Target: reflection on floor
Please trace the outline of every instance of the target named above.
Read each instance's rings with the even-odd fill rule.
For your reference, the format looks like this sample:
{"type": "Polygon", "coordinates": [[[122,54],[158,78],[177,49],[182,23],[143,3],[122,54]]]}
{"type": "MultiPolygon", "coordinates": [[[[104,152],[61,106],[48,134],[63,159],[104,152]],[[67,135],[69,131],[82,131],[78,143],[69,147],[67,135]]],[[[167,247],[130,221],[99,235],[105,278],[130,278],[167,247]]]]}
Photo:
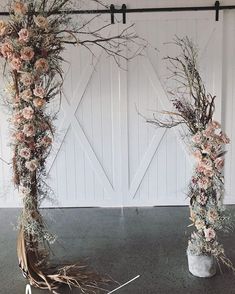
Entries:
{"type": "MultiPolygon", "coordinates": [[[[48,220],[50,230],[55,232],[59,237],[55,247],[56,258],[60,261],[73,261],[84,260],[96,270],[104,274],[107,273],[120,283],[124,283],[140,274],[139,278],[114,294],[196,294],[230,294],[235,293],[235,276],[225,268],[222,275],[219,271],[216,276],[211,279],[201,279],[191,276],[188,271],[185,250],[187,243],[187,237],[190,231],[187,227],[189,223],[188,216],[188,207],[158,207],[156,208],[128,208],[122,209],[104,208],[57,209],[43,210],[43,213],[48,220]]],[[[16,241],[16,233],[13,229],[20,211],[16,209],[0,209],[0,282],[0,294],[20,294],[25,292],[26,281],[22,277],[17,265],[17,260],[15,251],[16,241]]],[[[234,232],[229,235],[221,236],[229,257],[235,262],[235,243],[234,232]]],[[[60,293],[80,293],[76,290],[70,292],[65,288],[60,293]]],[[[32,294],[47,293],[32,288],[32,294]]],[[[227,208],[235,213],[235,206],[227,208]]]]}

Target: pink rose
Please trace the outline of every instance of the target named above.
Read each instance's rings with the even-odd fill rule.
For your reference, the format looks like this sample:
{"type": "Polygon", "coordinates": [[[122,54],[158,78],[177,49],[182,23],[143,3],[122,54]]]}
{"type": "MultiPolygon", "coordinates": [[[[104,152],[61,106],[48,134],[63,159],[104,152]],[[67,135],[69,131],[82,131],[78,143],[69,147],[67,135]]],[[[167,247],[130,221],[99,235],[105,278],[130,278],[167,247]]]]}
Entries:
{"type": "Polygon", "coordinates": [[[39,97],[42,98],[44,97],[45,93],[45,89],[42,87],[38,86],[37,85],[33,91],[34,95],[39,97]]]}
{"type": "Polygon", "coordinates": [[[25,86],[29,86],[33,84],[34,80],[33,76],[31,76],[33,75],[29,73],[25,73],[21,75],[20,80],[23,84],[25,86]]]}
{"type": "Polygon", "coordinates": [[[212,163],[210,159],[206,158],[204,158],[200,163],[200,165],[206,169],[206,170],[210,170],[211,172],[212,168],[212,163]]]}
{"type": "Polygon", "coordinates": [[[48,136],[44,136],[41,141],[41,144],[45,146],[46,147],[50,146],[52,143],[52,139],[48,136]]]}
{"type": "Polygon", "coordinates": [[[24,90],[21,94],[21,97],[24,101],[29,102],[32,98],[32,91],[30,89],[26,89],[28,90],[24,90]]]}
{"type": "Polygon", "coordinates": [[[198,184],[199,188],[203,189],[205,190],[209,187],[210,183],[209,179],[206,177],[201,177],[200,179],[199,177],[198,184]]]}
{"type": "Polygon", "coordinates": [[[30,35],[28,30],[24,28],[20,30],[18,34],[19,36],[19,41],[28,42],[29,40],[30,35]]]}
{"type": "Polygon", "coordinates": [[[32,150],[34,150],[36,146],[36,145],[33,139],[31,137],[31,140],[27,140],[28,147],[32,150]]]}
{"type": "Polygon", "coordinates": [[[27,5],[21,1],[15,1],[14,3],[13,1],[12,8],[15,14],[21,15],[25,15],[27,13],[28,9],[27,5]]]}
{"type": "Polygon", "coordinates": [[[32,107],[31,106],[27,106],[29,107],[25,107],[22,111],[22,114],[24,118],[28,120],[32,120],[34,117],[34,111],[32,107]]]}
{"type": "Polygon", "coordinates": [[[195,150],[197,151],[193,152],[193,155],[197,161],[203,160],[202,159],[202,155],[200,151],[201,150],[195,150]]]}
{"type": "Polygon", "coordinates": [[[200,230],[204,228],[205,226],[205,222],[203,220],[197,219],[195,222],[195,228],[196,226],[197,230],[200,230]]]}
{"type": "Polygon", "coordinates": [[[35,63],[35,69],[39,72],[43,73],[48,71],[49,69],[48,61],[45,58],[42,58],[38,59],[35,63]]]}
{"type": "Polygon", "coordinates": [[[4,58],[12,58],[13,54],[13,50],[14,50],[12,45],[9,43],[4,43],[1,47],[1,54],[2,54],[4,58]]]}
{"type": "Polygon", "coordinates": [[[203,148],[202,153],[209,154],[211,153],[212,148],[212,144],[208,143],[204,143],[206,144],[203,144],[203,148]]]}
{"type": "Polygon", "coordinates": [[[43,124],[42,122],[40,126],[41,128],[41,129],[45,131],[49,129],[49,124],[45,122],[43,122],[43,124]]]}
{"type": "Polygon", "coordinates": [[[214,176],[214,174],[213,170],[209,170],[205,169],[203,172],[205,176],[210,178],[214,176]]]}
{"type": "Polygon", "coordinates": [[[33,101],[34,106],[38,108],[40,108],[44,106],[46,101],[44,99],[40,98],[35,98],[33,101]]]}
{"type": "Polygon", "coordinates": [[[20,59],[16,57],[12,58],[12,59],[10,63],[10,66],[15,70],[19,71],[21,67],[22,63],[20,59]]]}
{"type": "Polygon", "coordinates": [[[216,233],[215,233],[214,229],[210,228],[205,228],[204,231],[205,236],[206,240],[206,241],[210,241],[216,237],[216,233]]]}
{"type": "Polygon", "coordinates": [[[29,61],[32,60],[33,56],[34,58],[34,53],[33,48],[29,47],[25,47],[23,48],[22,48],[20,52],[21,54],[21,59],[25,61],[29,61]]]}
{"type": "Polygon", "coordinates": [[[25,140],[25,136],[24,133],[20,132],[18,132],[13,136],[15,137],[17,141],[22,142],[26,141],[25,140]]]}
{"type": "Polygon", "coordinates": [[[224,165],[224,159],[220,157],[218,158],[216,158],[214,162],[215,163],[215,167],[220,171],[223,169],[224,165]]]}
{"type": "Polygon", "coordinates": [[[2,20],[0,20],[0,36],[4,36],[6,32],[7,28],[7,24],[2,20]]]}
{"type": "Polygon", "coordinates": [[[19,154],[22,158],[29,159],[31,155],[31,153],[30,149],[25,147],[26,148],[23,148],[19,150],[19,154]]]}
{"type": "Polygon", "coordinates": [[[34,159],[35,160],[28,161],[25,163],[25,167],[30,171],[32,172],[36,170],[38,166],[38,161],[34,159]]]}
{"type": "Polygon", "coordinates": [[[230,142],[230,138],[229,140],[228,136],[224,133],[221,134],[221,139],[224,144],[229,144],[230,142]]]}
{"type": "Polygon", "coordinates": [[[33,17],[35,23],[39,28],[46,29],[48,26],[48,22],[47,18],[44,17],[40,15],[36,16],[33,17]]]}
{"type": "Polygon", "coordinates": [[[220,123],[216,121],[213,121],[208,124],[214,129],[220,129],[221,128],[221,124],[220,123]]]}
{"type": "Polygon", "coordinates": [[[13,115],[12,119],[12,123],[15,125],[16,125],[20,124],[23,120],[23,117],[21,112],[17,112],[13,115]]]}
{"type": "Polygon", "coordinates": [[[201,135],[202,134],[198,132],[198,133],[195,134],[192,138],[192,142],[198,144],[200,144],[202,139],[201,135]]]}
{"type": "Polygon", "coordinates": [[[203,166],[200,164],[199,164],[196,169],[198,173],[204,173],[205,169],[204,166],[203,166]]]}
{"type": "Polygon", "coordinates": [[[23,132],[27,137],[31,137],[35,135],[36,131],[34,125],[30,124],[25,124],[23,128],[23,132]]]}

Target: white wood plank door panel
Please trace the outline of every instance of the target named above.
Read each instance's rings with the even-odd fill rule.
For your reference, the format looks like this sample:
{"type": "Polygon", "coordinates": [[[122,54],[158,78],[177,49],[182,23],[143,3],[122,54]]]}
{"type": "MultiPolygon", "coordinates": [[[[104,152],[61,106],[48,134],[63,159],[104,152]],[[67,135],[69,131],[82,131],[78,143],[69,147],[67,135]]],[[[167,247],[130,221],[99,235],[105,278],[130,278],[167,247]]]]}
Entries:
{"type": "Polygon", "coordinates": [[[226,13],[226,17],[224,21],[224,31],[223,42],[224,54],[223,77],[223,101],[222,118],[223,126],[227,134],[231,140],[231,143],[227,147],[228,152],[225,156],[225,170],[224,174],[225,182],[225,203],[230,204],[235,204],[235,143],[235,134],[234,130],[235,122],[235,61],[235,11],[230,11],[226,13]]]}
{"type": "Polygon", "coordinates": [[[127,84],[128,90],[128,127],[129,139],[128,143],[129,165],[129,190],[127,195],[123,195],[123,206],[159,205],[181,205],[189,203],[186,198],[187,187],[191,174],[193,161],[180,135],[183,130],[179,129],[169,130],[157,129],[146,124],[142,117],[138,115],[136,109],[147,117],[151,117],[154,111],[170,110],[172,106],[167,95],[167,89],[174,88],[175,83],[168,80],[167,64],[163,61],[163,57],[169,55],[174,56],[178,54],[175,45],[169,44],[176,36],[182,37],[187,36],[195,42],[200,50],[199,59],[203,78],[209,91],[217,94],[216,109],[217,109],[216,118],[221,119],[221,93],[222,41],[223,15],[219,22],[214,22],[214,13],[200,13],[194,12],[185,14],[179,13],[145,14],[131,15],[128,19],[136,23],[136,30],[138,34],[145,37],[151,45],[145,57],[140,57],[129,63],[127,84]]]}
{"type": "Polygon", "coordinates": [[[120,161],[118,158],[120,153],[118,147],[120,140],[118,134],[120,130],[118,118],[119,96],[119,72],[117,67],[113,60],[109,58],[100,50],[95,51],[92,59],[83,49],[78,52],[78,48],[68,49],[67,54],[75,60],[79,54],[85,55],[75,62],[70,63],[66,79],[71,85],[65,85],[61,106],[63,114],[58,123],[60,137],[52,155],[49,160],[49,173],[51,177],[51,183],[52,187],[56,192],[57,201],[59,206],[121,206],[120,175],[120,170],[118,167],[120,161]],[[76,68],[82,68],[80,76],[76,76],[76,68]],[[81,67],[80,61],[86,59],[85,65],[81,67]]]}

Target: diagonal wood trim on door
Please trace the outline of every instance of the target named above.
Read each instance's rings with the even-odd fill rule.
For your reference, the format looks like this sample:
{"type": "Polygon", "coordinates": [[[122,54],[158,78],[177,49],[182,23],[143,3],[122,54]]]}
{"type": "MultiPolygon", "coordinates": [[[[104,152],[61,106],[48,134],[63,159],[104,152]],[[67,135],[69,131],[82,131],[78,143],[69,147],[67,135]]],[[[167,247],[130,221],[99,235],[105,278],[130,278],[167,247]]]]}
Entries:
{"type": "MultiPolygon", "coordinates": [[[[170,111],[173,107],[169,100],[165,91],[158,76],[151,63],[149,59],[150,58],[144,58],[143,61],[143,66],[151,82],[152,86],[159,98],[163,106],[163,110],[168,110],[170,111]]],[[[183,142],[179,132],[179,129],[175,128],[173,128],[173,132],[174,131],[179,142],[186,155],[186,157],[191,166],[193,166],[193,163],[189,155],[189,153],[184,142],[183,142]]],[[[185,133],[185,129],[183,126],[179,126],[179,127],[184,135],[185,133]]]]}
{"type": "Polygon", "coordinates": [[[60,138],[60,142],[56,145],[53,151],[53,156],[50,157],[48,164],[49,168],[48,173],[49,173],[55,161],[63,143],[70,126],[71,126],[74,133],[78,141],[90,162],[93,168],[101,182],[107,192],[113,194],[114,191],[112,185],[109,180],[107,175],[104,170],[95,153],[81,126],[75,114],[80,103],[86,90],[93,73],[98,62],[101,56],[101,50],[96,53],[96,57],[93,63],[88,65],[81,79],[74,92],[71,104],[69,104],[68,100],[64,94],[61,104],[62,108],[64,112],[64,118],[61,123],[59,129],[59,133],[62,134],[60,138]]]}
{"type": "MultiPolygon", "coordinates": [[[[166,129],[157,129],[155,134],[147,150],[144,155],[131,183],[129,193],[129,197],[133,199],[135,196],[148,169],[148,168],[152,161],[154,156],[155,155],[162,140],[167,131],[166,129]]],[[[146,57],[141,59],[142,60],[142,64],[154,90],[155,90],[156,94],[159,98],[164,109],[172,109],[172,106],[168,99],[168,98],[157,74],[149,60],[150,59],[146,57]]],[[[189,159],[188,153],[185,147],[185,144],[180,137],[178,130],[175,131],[177,138],[186,154],[189,161],[191,165],[193,165],[192,160],[189,159]]]]}
{"type": "Polygon", "coordinates": [[[88,63],[88,64],[77,87],[75,92],[74,92],[71,104],[69,104],[67,99],[66,98],[65,94],[64,93],[62,99],[61,103],[61,107],[64,113],[64,117],[58,129],[58,133],[60,134],[60,140],[59,142],[55,142],[54,145],[52,153],[47,163],[48,167],[48,173],[50,172],[53,165],[57,157],[58,153],[60,150],[64,140],[67,133],[72,120],[81,101],[85,91],[91,78],[95,68],[100,58],[101,54],[101,50],[100,50],[97,55],[97,56],[94,60],[94,64],[88,63]]]}
{"type": "Polygon", "coordinates": [[[160,144],[166,132],[166,129],[158,129],[149,146],[143,157],[136,173],[131,184],[129,192],[129,196],[130,198],[134,198],[143,179],[154,156],[157,151],[160,144]]]}

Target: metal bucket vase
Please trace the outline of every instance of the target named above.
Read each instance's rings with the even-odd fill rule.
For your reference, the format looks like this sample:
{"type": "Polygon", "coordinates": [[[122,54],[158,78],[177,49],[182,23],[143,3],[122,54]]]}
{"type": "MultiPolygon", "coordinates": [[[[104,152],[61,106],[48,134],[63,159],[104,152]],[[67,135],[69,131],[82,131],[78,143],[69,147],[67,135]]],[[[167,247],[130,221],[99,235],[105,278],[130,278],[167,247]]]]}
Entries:
{"type": "Polygon", "coordinates": [[[206,278],[213,277],[216,273],[216,264],[215,259],[213,256],[209,255],[193,255],[188,252],[187,251],[188,260],[188,264],[189,270],[191,274],[197,277],[206,278]]]}

